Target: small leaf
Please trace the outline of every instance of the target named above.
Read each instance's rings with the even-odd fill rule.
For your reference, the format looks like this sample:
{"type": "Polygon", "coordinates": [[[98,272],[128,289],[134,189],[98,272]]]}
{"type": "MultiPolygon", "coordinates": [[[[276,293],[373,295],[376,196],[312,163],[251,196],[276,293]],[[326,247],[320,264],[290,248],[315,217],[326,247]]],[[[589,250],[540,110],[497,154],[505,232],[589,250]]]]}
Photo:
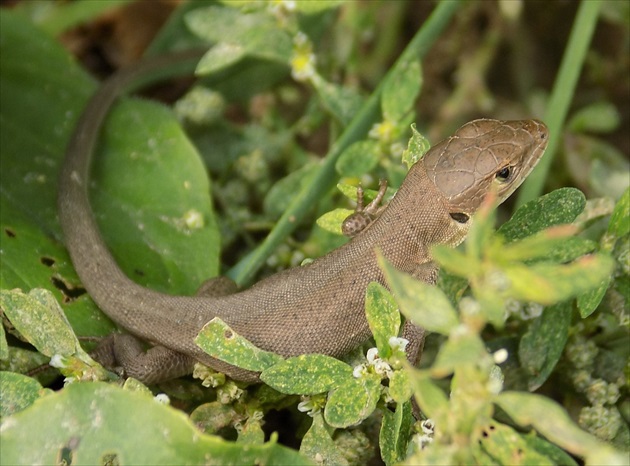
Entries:
{"type": "Polygon", "coordinates": [[[26,295],[20,290],[0,290],[0,306],[10,321],[23,336],[41,353],[49,357],[57,354],[63,356],[71,356],[83,351],[65,315],[51,292],[43,289],[33,289],[26,295]]]}
{"type": "Polygon", "coordinates": [[[346,0],[310,0],[308,1],[301,1],[295,2],[295,9],[300,12],[306,14],[314,14],[319,13],[323,11],[333,9],[338,7],[344,4],[346,0]]]}
{"type": "Polygon", "coordinates": [[[478,437],[478,446],[482,451],[499,464],[509,465],[507,464],[538,465],[540,466],[547,465],[551,466],[555,464],[551,459],[541,454],[534,449],[530,448],[528,444],[522,435],[507,425],[499,423],[495,421],[490,421],[489,425],[483,427],[481,433],[478,437]]]}
{"type": "Polygon", "coordinates": [[[416,60],[411,60],[396,68],[396,73],[391,75],[384,85],[381,103],[383,114],[386,120],[391,121],[397,121],[401,119],[409,112],[413,109],[422,84],[422,76],[420,63],[416,60]]]}
{"type": "Polygon", "coordinates": [[[530,323],[528,330],[522,337],[519,345],[518,354],[521,365],[529,374],[528,389],[535,392],[548,378],[562,354],[568,337],[569,327],[571,323],[572,309],[570,301],[565,301],[558,304],[545,308],[541,315],[530,323]]]}
{"type": "Polygon", "coordinates": [[[308,354],[286,359],[268,368],[261,373],[260,377],[263,382],[282,393],[289,394],[311,395],[326,392],[341,384],[347,378],[352,377],[353,369],[348,364],[331,357],[319,354],[308,354]]]}
{"type": "Polygon", "coordinates": [[[597,248],[597,243],[583,238],[572,236],[578,229],[572,225],[563,225],[549,228],[525,238],[503,245],[499,248],[495,248],[489,251],[497,262],[522,261],[544,258],[548,261],[559,262],[567,262],[587,253],[592,252],[597,248]]]}
{"type": "Polygon", "coordinates": [[[472,367],[488,355],[484,344],[478,335],[470,333],[460,335],[452,335],[444,344],[441,348],[431,369],[431,375],[437,378],[444,377],[451,374],[459,367],[464,366],[468,366],[472,367]]]}
{"type": "Polygon", "coordinates": [[[246,55],[246,51],[244,47],[238,44],[218,43],[207,52],[200,60],[195,73],[202,76],[214,73],[231,65],[238,62],[246,55]]]}
{"type": "Polygon", "coordinates": [[[611,216],[608,227],[608,233],[615,235],[618,239],[630,233],[630,187],[624,193],[616,204],[612,213],[611,216]]]}
{"type": "Polygon", "coordinates": [[[368,286],[366,290],[365,310],[369,326],[376,343],[381,358],[386,359],[390,357],[392,350],[389,344],[389,339],[398,335],[400,327],[400,315],[396,302],[386,288],[376,282],[371,282],[368,286]]]}
{"type": "Polygon", "coordinates": [[[304,436],[300,445],[300,453],[316,462],[323,464],[338,465],[343,466],[348,465],[348,461],[342,454],[334,442],[325,425],[322,413],[318,413],[313,417],[313,421],[311,426],[304,436]]]}
{"type": "Polygon", "coordinates": [[[278,363],[284,361],[282,357],[276,354],[259,349],[243,337],[235,332],[224,322],[220,318],[216,317],[205,325],[195,340],[196,344],[208,354],[213,357],[243,369],[260,372],[278,363]]]}
{"type": "Polygon", "coordinates": [[[605,296],[610,284],[612,280],[612,276],[606,278],[596,287],[577,296],[577,300],[576,302],[580,315],[583,319],[591,315],[597,308],[605,296]]]}
{"type": "Polygon", "coordinates": [[[436,418],[440,412],[446,412],[449,408],[449,403],[447,395],[432,381],[427,372],[414,371],[412,378],[414,396],[419,406],[426,415],[431,418],[436,418]]]}
{"type": "Polygon", "coordinates": [[[552,460],[553,464],[567,466],[578,466],[578,463],[572,457],[559,447],[538,436],[535,431],[523,436],[525,442],[529,445],[529,449],[533,449],[552,460]]]}
{"type": "Polygon", "coordinates": [[[386,280],[403,314],[417,325],[430,331],[448,335],[459,323],[458,315],[442,291],[435,287],[422,282],[403,272],[399,271],[379,255],[379,264],[385,275],[386,280]]]}
{"type": "Polygon", "coordinates": [[[380,377],[374,374],[368,374],[359,378],[351,378],[347,380],[341,385],[336,388],[329,396],[325,407],[324,416],[327,423],[334,427],[341,428],[345,428],[358,424],[369,416],[375,409],[381,393],[381,388],[380,377]]]}
{"type": "Polygon", "coordinates": [[[407,402],[412,395],[412,389],[408,370],[397,370],[390,376],[389,385],[389,393],[393,400],[400,404],[407,402]]]}
{"type": "Polygon", "coordinates": [[[442,268],[450,273],[459,277],[469,278],[481,273],[481,261],[451,247],[444,245],[439,245],[431,247],[431,255],[435,261],[439,263],[442,268]]]}
{"type": "Polygon", "coordinates": [[[348,87],[339,86],[323,79],[320,75],[316,74],[311,81],[315,88],[321,100],[321,103],[331,115],[335,117],[343,126],[347,125],[357,113],[362,104],[363,99],[356,91],[348,87]]]}
{"type": "Polygon", "coordinates": [[[378,163],[380,156],[380,150],[377,142],[370,139],[368,140],[361,140],[354,143],[342,152],[335,165],[336,171],[341,175],[347,177],[359,177],[371,171],[378,163]]]}
{"type": "Polygon", "coordinates": [[[609,102],[601,101],[589,105],[577,111],[569,121],[566,126],[573,132],[581,132],[608,133],[613,131],[618,128],[620,121],[620,116],[615,106],[609,102]]]}
{"type": "MultiPolygon", "coordinates": [[[[267,59],[285,64],[289,62],[293,48],[292,40],[288,33],[278,27],[273,17],[263,12],[243,12],[238,9],[213,5],[206,8],[200,8],[190,11],[185,17],[186,23],[193,33],[202,38],[217,43],[235,44],[249,55],[267,59]]],[[[226,53],[223,60],[229,60],[226,53]]]]}
{"type": "Polygon", "coordinates": [[[316,221],[317,225],[321,228],[331,233],[338,235],[343,235],[342,228],[343,223],[349,216],[353,214],[353,210],[341,208],[337,208],[320,216],[316,221]]]}
{"type": "Polygon", "coordinates": [[[388,409],[383,409],[383,418],[379,438],[379,444],[381,453],[381,457],[387,466],[397,464],[401,462],[405,459],[407,452],[407,446],[413,424],[413,419],[411,403],[407,402],[397,404],[395,412],[393,412],[388,409]]]}
{"type": "Polygon", "coordinates": [[[403,151],[402,160],[406,165],[408,169],[425,155],[425,154],[431,147],[428,139],[417,131],[415,123],[411,124],[412,136],[409,141],[407,148],[403,151]]]}
{"type": "Polygon", "coordinates": [[[6,417],[16,413],[32,405],[36,400],[45,395],[53,393],[51,390],[43,388],[39,382],[31,377],[11,372],[0,371],[0,392],[2,395],[0,398],[0,419],[5,419],[6,417]]]}
{"type": "Polygon", "coordinates": [[[586,458],[588,464],[624,464],[627,460],[627,456],[615,450],[579,428],[570,418],[563,408],[549,399],[541,395],[510,391],[499,394],[494,401],[519,425],[524,428],[531,425],[541,434],[551,441],[572,453],[586,458]]]}
{"type": "Polygon", "coordinates": [[[512,241],[530,236],[544,229],[554,226],[573,222],[583,210],[586,203],[584,193],[574,188],[562,188],[527,203],[518,209],[509,221],[505,222],[498,230],[508,241],[512,241]]]}
{"type": "Polygon", "coordinates": [[[543,304],[549,305],[575,297],[586,291],[598,287],[605,280],[609,278],[614,268],[614,260],[603,254],[598,254],[584,257],[566,265],[562,265],[543,263],[535,264],[530,267],[516,264],[504,267],[503,272],[510,285],[508,294],[515,299],[526,301],[533,301],[543,304]]]}

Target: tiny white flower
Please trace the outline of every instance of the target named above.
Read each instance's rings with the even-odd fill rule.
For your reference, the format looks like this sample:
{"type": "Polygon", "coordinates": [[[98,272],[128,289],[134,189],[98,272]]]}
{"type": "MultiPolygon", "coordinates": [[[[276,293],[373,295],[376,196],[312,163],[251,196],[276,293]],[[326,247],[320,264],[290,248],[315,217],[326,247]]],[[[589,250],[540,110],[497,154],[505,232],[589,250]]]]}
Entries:
{"type": "Polygon", "coordinates": [[[506,349],[502,348],[494,353],[493,352],[493,357],[495,364],[500,364],[506,361],[508,357],[508,352],[506,349]]]}
{"type": "Polygon", "coordinates": [[[65,367],[64,360],[62,356],[58,354],[54,354],[51,358],[49,364],[52,367],[59,368],[63,368],[65,367]]]}
{"type": "Polygon", "coordinates": [[[309,397],[303,397],[303,401],[299,402],[297,408],[301,412],[306,412],[309,416],[313,417],[317,413],[321,411],[321,407],[315,403],[313,399],[309,397]]]}
{"type": "Polygon", "coordinates": [[[367,353],[366,357],[369,364],[374,364],[374,361],[379,357],[378,354],[378,349],[376,348],[370,348],[367,352],[367,353]]]}
{"type": "Polygon", "coordinates": [[[158,393],[160,394],[155,395],[154,400],[161,404],[165,405],[169,405],[170,403],[170,399],[167,395],[163,393],[158,393]]]}
{"type": "Polygon", "coordinates": [[[385,376],[389,378],[391,376],[393,372],[390,365],[385,361],[381,359],[377,359],[373,364],[374,370],[376,373],[382,376],[385,376]]]}
{"type": "Polygon", "coordinates": [[[354,367],[353,372],[353,377],[356,378],[360,378],[366,375],[367,373],[367,368],[365,364],[361,364],[359,365],[354,367]]]}
{"type": "Polygon", "coordinates": [[[400,350],[404,352],[406,348],[409,343],[409,340],[405,339],[405,338],[393,336],[389,338],[388,342],[392,350],[400,350]]]}

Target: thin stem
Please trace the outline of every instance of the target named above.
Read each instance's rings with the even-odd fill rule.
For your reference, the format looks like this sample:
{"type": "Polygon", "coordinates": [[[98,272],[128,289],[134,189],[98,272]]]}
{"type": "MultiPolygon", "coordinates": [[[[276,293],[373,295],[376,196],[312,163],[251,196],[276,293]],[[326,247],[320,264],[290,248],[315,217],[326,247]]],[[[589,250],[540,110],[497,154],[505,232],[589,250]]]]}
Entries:
{"type": "Polygon", "coordinates": [[[516,205],[518,207],[541,195],[543,187],[561,138],[562,130],[575,90],[598,17],[598,12],[601,4],[600,0],[583,0],[580,5],[572,28],[568,43],[551,95],[544,118],[550,132],[549,142],[545,154],[523,185],[519,193],[516,205]]]}

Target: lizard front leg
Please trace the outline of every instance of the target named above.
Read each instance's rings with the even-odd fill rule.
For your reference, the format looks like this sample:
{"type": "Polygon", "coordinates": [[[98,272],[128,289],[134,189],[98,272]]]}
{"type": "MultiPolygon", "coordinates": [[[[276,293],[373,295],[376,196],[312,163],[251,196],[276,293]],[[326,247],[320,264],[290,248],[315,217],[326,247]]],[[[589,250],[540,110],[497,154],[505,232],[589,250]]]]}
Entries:
{"type": "Polygon", "coordinates": [[[354,237],[376,219],[380,213],[381,209],[380,204],[386,192],[387,184],[387,180],[379,180],[379,190],[375,198],[366,206],[364,206],[364,192],[361,186],[357,186],[357,205],[354,213],[347,217],[342,224],[342,232],[345,236],[354,237]]]}

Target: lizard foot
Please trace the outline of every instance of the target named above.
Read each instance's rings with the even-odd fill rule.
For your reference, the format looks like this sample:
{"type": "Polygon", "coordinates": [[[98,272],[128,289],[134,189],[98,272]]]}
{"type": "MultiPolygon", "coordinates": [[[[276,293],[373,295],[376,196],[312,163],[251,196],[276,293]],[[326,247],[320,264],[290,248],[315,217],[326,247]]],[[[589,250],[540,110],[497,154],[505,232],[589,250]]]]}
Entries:
{"type": "Polygon", "coordinates": [[[347,217],[342,224],[342,233],[346,236],[353,237],[363,230],[378,217],[381,208],[380,204],[386,192],[387,184],[387,180],[379,180],[379,190],[375,198],[366,206],[364,206],[364,192],[361,186],[357,186],[357,205],[354,213],[347,217]]]}

